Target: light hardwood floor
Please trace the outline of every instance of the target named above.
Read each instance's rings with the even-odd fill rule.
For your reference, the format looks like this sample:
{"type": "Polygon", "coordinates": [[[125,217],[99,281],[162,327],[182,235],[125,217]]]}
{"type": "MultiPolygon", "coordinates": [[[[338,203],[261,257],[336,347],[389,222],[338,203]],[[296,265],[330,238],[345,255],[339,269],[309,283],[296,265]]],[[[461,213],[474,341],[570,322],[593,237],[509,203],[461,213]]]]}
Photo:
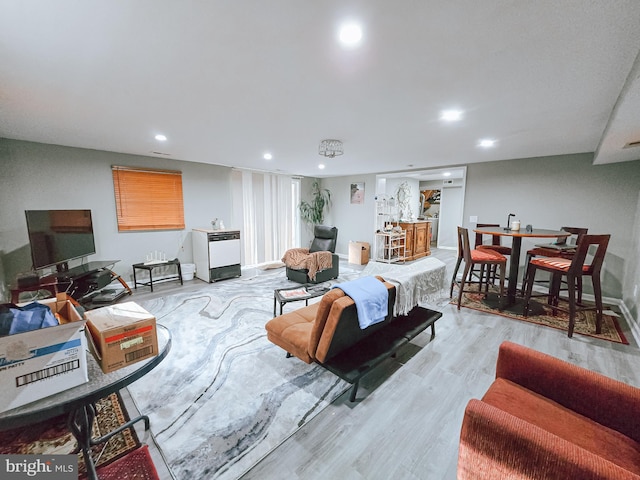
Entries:
{"type": "MultiPolygon", "coordinates": [[[[356,402],[350,404],[347,392],[302,427],[243,476],[242,480],[259,479],[367,479],[455,479],[459,433],[465,407],[470,398],[480,398],[493,380],[499,344],[505,340],[517,342],[640,387],[640,351],[627,328],[625,334],[632,344],[627,346],[576,335],[570,340],[564,332],[467,309],[457,310],[451,304],[438,305],[444,316],[436,322],[436,336],[431,342],[429,332],[425,332],[414,339],[395,359],[391,359],[363,379],[356,402]]],[[[449,282],[456,252],[434,249],[432,254],[447,263],[449,282]]],[[[170,286],[159,290],[153,295],[169,293],[170,286]]],[[[162,470],[161,478],[170,478],[166,470],[162,470]]],[[[143,298],[144,294],[137,294],[133,300],[143,298]]]]}
{"type": "MultiPolygon", "coordinates": [[[[561,331],[464,309],[458,311],[450,304],[441,309],[445,315],[436,323],[436,338],[431,342],[429,332],[422,333],[394,360],[390,360],[384,367],[370,374],[359,391],[358,400],[351,404],[346,393],[300,429],[243,476],[242,480],[279,478],[294,479],[435,479],[455,479],[459,433],[465,407],[470,398],[481,397],[493,380],[499,344],[506,339],[517,342],[640,387],[640,351],[631,338],[632,346],[626,346],[576,335],[571,340],[561,331]]],[[[447,263],[451,273],[455,252],[436,249],[433,254],[447,263]]]]}

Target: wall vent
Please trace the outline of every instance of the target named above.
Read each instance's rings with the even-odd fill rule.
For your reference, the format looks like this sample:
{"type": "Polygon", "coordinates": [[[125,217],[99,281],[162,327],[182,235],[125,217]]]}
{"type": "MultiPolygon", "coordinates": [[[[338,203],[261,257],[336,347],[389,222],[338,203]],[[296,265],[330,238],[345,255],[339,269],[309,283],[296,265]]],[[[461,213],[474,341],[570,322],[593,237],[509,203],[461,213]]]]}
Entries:
{"type": "Polygon", "coordinates": [[[635,141],[629,142],[622,148],[629,148],[640,147],[640,140],[635,141]]]}

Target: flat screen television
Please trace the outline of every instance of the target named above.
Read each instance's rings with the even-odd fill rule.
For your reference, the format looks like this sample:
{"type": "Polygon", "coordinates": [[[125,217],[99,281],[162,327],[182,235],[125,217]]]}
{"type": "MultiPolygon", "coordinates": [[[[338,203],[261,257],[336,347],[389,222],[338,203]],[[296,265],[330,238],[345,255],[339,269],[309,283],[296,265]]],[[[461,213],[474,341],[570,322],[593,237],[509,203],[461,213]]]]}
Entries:
{"type": "Polygon", "coordinates": [[[68,261],[96,253],[92,223],[91,210],[27,210],[25,212],[34,270],[55,266],[59,272],[68,269],[68,261]]]}

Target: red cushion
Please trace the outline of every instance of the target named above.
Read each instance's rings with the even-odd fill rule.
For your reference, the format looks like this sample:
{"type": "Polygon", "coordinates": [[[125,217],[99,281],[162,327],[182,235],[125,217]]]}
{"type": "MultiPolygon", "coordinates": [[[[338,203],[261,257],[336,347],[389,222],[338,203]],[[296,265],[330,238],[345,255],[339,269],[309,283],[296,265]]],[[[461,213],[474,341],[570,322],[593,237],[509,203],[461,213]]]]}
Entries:
{"type": "Polygon", "coordinates": [[[506,262],[506,257],[499,253],[492,250],[486,249],[475,249],[470,252],[472,261],[477,262],[483,262],[492,261],[490,262],[502,261],[506,262]]]}
{"type": "Polygon", "coordinates": [[[640,473],[640,445],[628,437],[612,429],[608,428],[570,410],[559,404],[510,381],[498,377],[493,383],[482,400],[487,403],[555,435],[584,449],[602,457],[636,474],[640,473]]]}
{"type": "Polygon", "coordinates": [[[101,467],[97,469],[98,477],[103,480],[159,480],[159,476],[152,459],[147,445],[143,445],[110,464],[101,467]]]}
{"type": "Polygon", "coordinates": [[[511,247],[498,245],[480,245],[476,248],[478,249],[487,250],[492,250],[499,253],[503,255],[510,255],[512,251],[511,247]]]}
{"type": "MultiPolygon", "coordinates": [[[[564,258],[550,258],[547,257],[543,258],[536,258],[531,260],[530,263],[543,268],[561,271],[562,272],[567,272],[571,265],[572,260],[564,258]]],[[[584,264],[581,270],[585,273],[589,273],[591,266],[584,264]]]]}

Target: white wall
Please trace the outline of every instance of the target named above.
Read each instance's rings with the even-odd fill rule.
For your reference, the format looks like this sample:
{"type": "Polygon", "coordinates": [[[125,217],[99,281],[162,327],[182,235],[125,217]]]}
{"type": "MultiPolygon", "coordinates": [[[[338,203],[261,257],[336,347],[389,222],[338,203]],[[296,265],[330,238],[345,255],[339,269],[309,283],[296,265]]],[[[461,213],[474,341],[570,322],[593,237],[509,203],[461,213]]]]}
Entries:
{"type": "MultiPolygon", "coordinates": [[[[592,233],[608,233],[612,235],[602,276],[604,296],[623,300],[637,319],[640,286],[633,293],[640,274],[640,160],[607,165],[592,165],[592,153],[550,157],[509,160],[468,165],[466,174],[463,225],[473,227],[469,220],[470,215],[478,216],[478,222],[505,224],[509,213],[514,212],[524,225],[531,223],[534,227],[555,229],[564,226],[585,226],[592,233]]],[[[375,176],[348,176],[322,179],[322,185],[331,189],[334,200],[330,216],[330,222],[339,229],[338,252],[346,254],[349,240],[367,241],[373,245],[375,210],[375,176]],[[365,205],[350,206],[348,194],[350,183],[366,181],[365,205]]],[[[538,241],[524,239],[522,263],[526,250],[538,241]]]]}
{"type": "MultiPolygon", "coordinates": [[[[631,251],[625,264],[625,268],[622,297],[625,304],[629,310],[632,317],[638,319],[638,327],[640,330],[640,193],[639,191],[635,218],[632,230],[631,247],[631,251]]],[[[636,335],[637,339],[640,335],[640,331],[636,335]]]]}
{"type": "Polygon", "coordinates": [[[462,180],[446,186],[441,189],[441,200],[438,230],[438,240],[437,245],[440,248],[453,249],[458,249],[457,225],[460,225],[460,221],[463,217],[464,201],[464,186],[462,180]]]}
{"type": "Polygon", "coordinates": [[[144,260],[147,252],[157,250],[166,252],[168,258],[178,258],[183,262],[192,262],[191,228],[210,225],[210,221],[216,217],[223,219],[227,228],[240,228],[230,224],[231,218],[230,168],[212,165],[67,147],[0,139],[0,168],[2,172],[0,191],[0,292],[7,299],[7,285],[13,282],[18,273],[30,271],[31,262],[24,210],[31,209],[92,209],[97,253],[88,260],[121,260],[115,267],[115,271],[130,281],[131,265],[144,260]],[[183,176],[183,190],[186,228],[182,230],[118,233],[111,165],[121,165],[180,170],[183,176]]]}
{"type": "Polygon", "coordinates": [[[338,230],[336,253],[348,256],[348,246],[350,241],[358,241],[367,242],[373,247],[375,228],[374,216],[375,206],[375,175],[352,176],[325,178],[321,180],[322,187],[330,189],[332,200],[332,207],[326,218],[325,224],[337,226],[338,230]],[[365,183],[364,204],[350,204],[350,188],[352,183],[365,183]]]}
{"type": "MultiPolygon", "coordinates": [[[[238,228],[242,226],[229,224],[231,217],[230,168],[189,162],[0,139],[0,294],[7,298],[6,289],[18,273],[28,271],[31,264],[24,209],[91,208],[93,213],[97,252],[90,260],[121,259],[114,270],[129,279],[132,264],[142,260],[149,250],[161,250],[186,262],[192,261],[190,230],[195,227],[207,226],[214,217],[223,218],[227,227],[238,228]],[[124,165],[182,170],[186,228],[180,231],[118,233],[117,229],[111,172],[111,165],[124,165]]],[[[514,212],[524,225],[530,223],[537,227],[585,226],[593,233],[611,233],[612,237],[605,263],[603,287],[606,296],[623,299],[634,315],[638,315],[640,264],[640,161],[593,166],[591,154],[523,159],[468,165],[464,209],[464,224],[470,227],[469,216],[477,215],[480,222],[505,223],[508,213],[514,212]]],[[[332,192],[332,205],[325,222],[339,228],[337,252],[347,256],[349,240],[374,243],[376,175],[323,178],[320,185],[332,192]],[[365,182],[365,204],[350,204],[350,183],[365,182]]],[[[303,179],[301,194],[305,196],[313,179],[303,179]]],[[[303,232],[302,244],[308,243],[311,237],[303,232]]],[[[523,251],[533,243],[524,240],[523,251]]]]}
{"type": "MultiPolygon", "coordinates": [[[[622,282],[629,267],[637,264],[637,235],[633,229],[638,207],[638,194],[640,190],[640,161],[627,162],[605,165],[592,165],[592,154],[578,154],[553,157],[533,158],[472,164],[467,167],[464,226],[472,227],[468,217],[475,215],[480,223],[495,223],[506,224],[508,214],[513,212],[523,225],[531,224],[538,228],[558,229],[563,226],[587,227],[592,234],[610,233],[611,237],[607,253],[602,277],[603,285],[603,295],[621,299],[623,290],[622,282]]],[[[523,239],[521,263],[527,250],[540,241],[523,239]]],[[[630,285],[624,285],[626,291],[630,285]]]]}

